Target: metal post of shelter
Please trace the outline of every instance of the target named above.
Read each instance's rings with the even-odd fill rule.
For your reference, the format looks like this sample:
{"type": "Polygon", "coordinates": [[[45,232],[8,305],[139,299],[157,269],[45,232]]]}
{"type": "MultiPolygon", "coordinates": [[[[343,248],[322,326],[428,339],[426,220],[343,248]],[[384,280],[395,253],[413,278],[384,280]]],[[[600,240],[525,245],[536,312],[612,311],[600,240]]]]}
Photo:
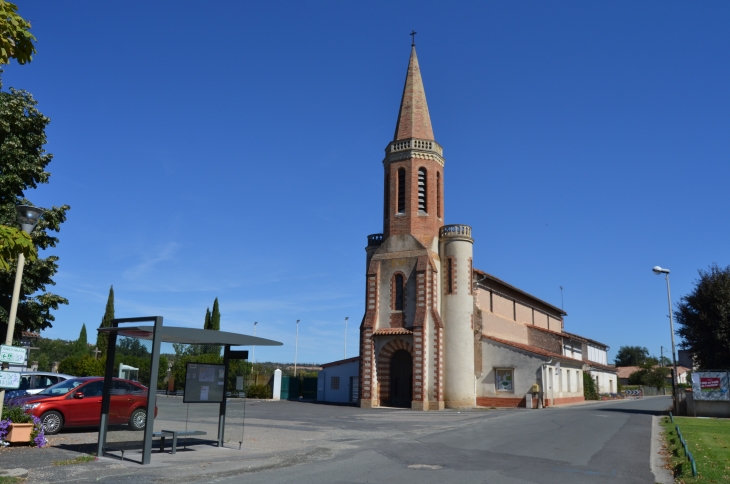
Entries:
{"type": "MultiPolygon", "coordinates": [[[[120,323],[154,322],[152,334],[152,349],[151,354],[150,377],[146,409],[146,421],[143,444],[142,465],[151,463],[152,440],[154,429],[154,419],[156,403],[156,387],[159,370],[159,356],[161,344],[161,335],[163,324],[163,318],[159,316],[134,318],[112,319],[111,328],[119,328],[120,323]]],[[[106,365],[101,410],[97,455],[102,457],[106,441],[111,392],[113,383],[115,353],[116,347],[117,331],[111,331],[109,334],[106,365]]]]}
{"type": "Polygon", "coordinates": [[[218,447],[222,447],[224,438],[225,423],[227,403],[226,391],[228,384],[228,378],[230,354],[230,345],[226,345],[224,348],[223,365],[224,363],[224,383],[223,398],[220,404],[219,415],[218,442],[218,447]]]}

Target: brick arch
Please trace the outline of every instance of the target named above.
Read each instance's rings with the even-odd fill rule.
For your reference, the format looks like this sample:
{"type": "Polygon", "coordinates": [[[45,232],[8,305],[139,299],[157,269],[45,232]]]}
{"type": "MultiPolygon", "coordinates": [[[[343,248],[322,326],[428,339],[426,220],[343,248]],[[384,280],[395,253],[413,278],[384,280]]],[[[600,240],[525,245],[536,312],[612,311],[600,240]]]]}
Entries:
{"type": "MultiPolygon", "coordinates": [[[[381,402],[390,401],[390,364],[392,356],[396,351],[403,349],[409,352],[413,360],[414,355],[412,347],[410,343],[401,339],[396,339],[386,344],[381,350],[378,356],[377,365],[377,372],[379,388],[379,398],[381,402]]],[[[413,378],[413,385],[415,385],[415,378],[413,378]]],[[[411,393],[415,396],[415,389],[411,393]]],[[[415,369],[415,360],[414,367],[415,369]]]]}

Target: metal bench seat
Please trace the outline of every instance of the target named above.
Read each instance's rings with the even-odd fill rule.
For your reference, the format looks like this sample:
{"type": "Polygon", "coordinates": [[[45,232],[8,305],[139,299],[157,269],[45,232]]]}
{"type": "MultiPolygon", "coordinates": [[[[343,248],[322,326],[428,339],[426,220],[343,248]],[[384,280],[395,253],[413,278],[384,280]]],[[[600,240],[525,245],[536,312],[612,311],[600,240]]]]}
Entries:
{"type": "Polygon", "coordinates": [[[207,432],[203,431],[191,430],[164,430],[153,433],[153,437],[160,437],[160,452],[163,452],[165,443],[166,437],[172,437],[172,447],[171,454],[176,454],[177,441],[178,437],[183,436],[181,437],[194,436],[207,435],[207,432]]]}

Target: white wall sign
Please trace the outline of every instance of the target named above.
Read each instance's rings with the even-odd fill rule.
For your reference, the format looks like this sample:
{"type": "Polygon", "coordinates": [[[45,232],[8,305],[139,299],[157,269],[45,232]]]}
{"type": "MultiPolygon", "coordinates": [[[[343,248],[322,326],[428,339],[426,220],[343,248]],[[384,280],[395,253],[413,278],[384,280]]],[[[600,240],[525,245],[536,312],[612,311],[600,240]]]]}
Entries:
{"type": "Polygon", "coordinates": [[[0,362],[5,362],[17,364],[21,364],[25,363],[26,357],[27,352],[25,348],[16,347],[4,345],[0,345],[0,362]]]}
{"type": "Polygon", "coordinates": [[[0,388],[13,389],[18,389],[20,382],[20,373],[16,372],[0,371],[0,388]]]}

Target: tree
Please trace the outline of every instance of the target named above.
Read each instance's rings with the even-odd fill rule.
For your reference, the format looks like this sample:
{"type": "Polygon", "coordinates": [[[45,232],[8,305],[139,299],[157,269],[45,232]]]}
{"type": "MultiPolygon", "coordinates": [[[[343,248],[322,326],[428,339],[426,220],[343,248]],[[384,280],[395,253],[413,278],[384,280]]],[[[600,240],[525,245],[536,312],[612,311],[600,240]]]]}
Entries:
{"type": "Polygon", "coordinates": [[[658,390],[664,388],[667,384],[667,379],[670,374],[670,368],[658,366],[647,370],[642,379],[642,384],[646,386],[654,387],[658,390]]]}
{"type": "MultiPolygon", "coordinates": [[[[114,308],[114,297],[113,284],[110,288],[105,310],[101,323],[99,327],[102,328],[111,327],[111,322],[114,318],[115,311],[114,308]]],[[[108,341],[109,336],[108,333],[98,332],[97,335],[97,341],[96,345],[101,355],[106,355],[107,351],[108,341]]]]}
{"type": "Polygon", "coordinates": [[[212,328],[210,328],[211,322],[211,316],[210,309],[206,307],[206,311],[204,323],[204,329],[208,330],[212,328]]]}
{"type": "Polygon", "coordinates": [[[218,299],[216,298],[214,302],[211,316],[210,325],[209,329],[217,331],[221,330],[220,329],[220,321],[221,315],[220,315],[218,299]]]}
{"type": "Polygon", "coordinates": [[[650,358],[648,349],[646,347],[634,346],[621,346],[615,358],[615,366],[640,366],[645,363],[648,358],[650,358]]]}
{"type": "Polygon", "coordinates": [[[730,266],[721,269],[717,264],[712,264],[707,271],[699,270],[699,277],[693,291],[680,299],[675,315],[679,328],[676,333],[683,338],[680,347],[691,351],[695,361],[700,368],[707,369],[725,369],[730,368],[730,266]]]}
{"type": "Polygon", "coordinates": [[[9,64],[10,59],[14,59],[20,64],[24,64],[32,61],[32,54],[36,54],[35,47],[32,42],[37,40],[29,31],[31,27],[30,23],[21,17],[17,12],[18,8],[15,4],[0,0],[0,64],[9,64]]]}
{"type": "MultiPolygon", "coordinates": [[[[21,204],[32,205],[25,195],[26,190],[48,183],[50,174],[46,169],[53,156],[45,151],[46,138],[45,129],[50,120],[38,111],[36,102],[29,92],[13,89],[9,92],[0,92],[0,225],[15,227],[17,218],[15,207],[21,204]]],[[[51,255],[47,257],[28,261],[24,270],[15,329],[16,339],[22,331],[38,332],[51,326],[55,318],[52,313],[62,304],[68,304],[67,299],[47,291],[47,286],[56,284],[52,278],[58,272],[57,256],[51,255]]],[[[48,232],[59,232],[61,223],[66,220],[67,204],[45,210],[36,227],[30,235],[33,245],[42,251],[57,246],[58,239],[48,232]]],[[[16,261],[11,261],[8,270],[0,270],[0,321],[7,322],[15,279],[16,261]]],[[[4,322],[0,331],[7,331],[4,322]]]]}
{"type": "Polygon", "coordinates": [[[82,324],[82,326],[78,340],[74,344],[74,353],[79,355],[88,353],[87,334],[85,324],[82,324]]]}

